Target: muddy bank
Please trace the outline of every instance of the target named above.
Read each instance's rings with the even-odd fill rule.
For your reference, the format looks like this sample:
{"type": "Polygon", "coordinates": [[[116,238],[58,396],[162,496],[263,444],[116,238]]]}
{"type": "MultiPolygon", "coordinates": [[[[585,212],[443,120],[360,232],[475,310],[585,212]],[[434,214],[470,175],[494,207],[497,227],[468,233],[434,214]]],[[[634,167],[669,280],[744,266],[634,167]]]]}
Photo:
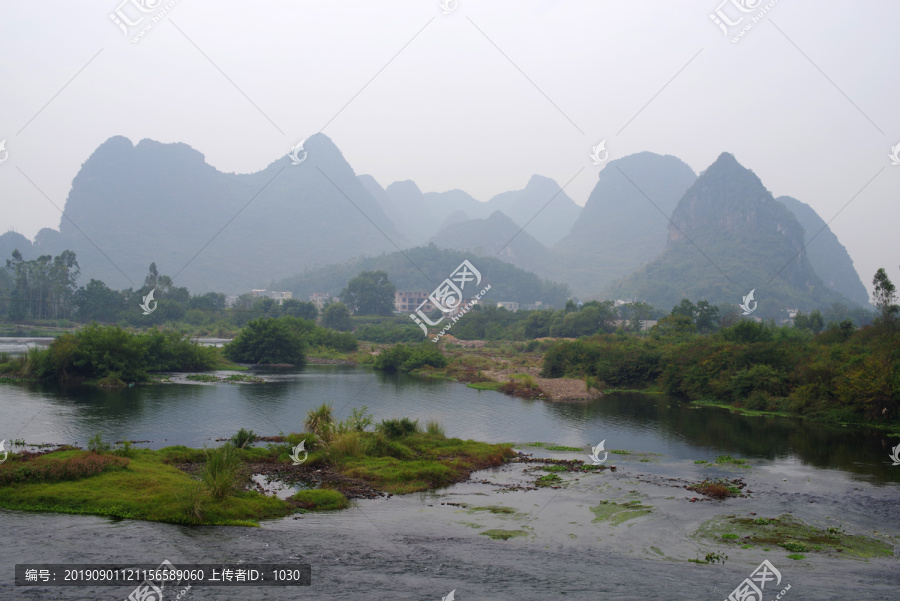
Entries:
{"type": "MultiPolygon", "coordinates": [[[[620,600],[723,599],[766,558],[792,587],[783,600],[883,600],[895,598],[900,574],[896,552],[900,530],[900,486],[875,485],[841,472],[811,468],[798,462],[750,460],[748,468],[726,465],[701,465],[645,453],[611,454],[605,465],[617,468],[581,473],[571,470],[580,454],[519,447],[524,451],[557,459],[564,470],[547,472],[538,461],[522,461],[475,473],[470,480],[436,492],[357,500],[351,509],[331,514],[305,514],[265,523],[259,528],[187,527],[76,516],[0,512],[0,525],[4,532],[4,553],[0,559],[0,599],[122,599],[131,591],[113,588],[14,589],[11,584],[14,562],[174,562],[302,562],[312,564],[313,585],[307,588],[193,588],[185,599],[439,599],[455,589],[457,599],[601,599],[620,600]],[[819,528],[835,527],[891,544],[895,556],[856,560],[809,551],[796,561],[782,547],[713,540],[696,534],[702,525],[720,516],[764,516],[787,515],[819,528]],[[745,496],[691,503],[698,494],[683,487],[708,478],[741,479],[745,496]],[[563,482],[556,488],[533,486],[536,478],[545,473],[559,474],[563,482]],[[725,563],[695,564],[709,552],[729,556],[725,563]]],[[[766,587],[764,599],[773,599],[777,592],[766,587]]]]}

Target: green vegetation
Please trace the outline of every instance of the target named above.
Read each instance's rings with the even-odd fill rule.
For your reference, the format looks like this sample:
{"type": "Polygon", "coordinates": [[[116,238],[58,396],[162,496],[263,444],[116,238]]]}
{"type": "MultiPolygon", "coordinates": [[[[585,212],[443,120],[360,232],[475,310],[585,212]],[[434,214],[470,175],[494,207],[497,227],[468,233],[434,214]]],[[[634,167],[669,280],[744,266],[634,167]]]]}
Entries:
{"type": "Polygon", "coordinates": [[[384,270],[364,271],[349,281],[338,297],[356,315],[384,315],[389,316],[393,315],[394,298],[396,289],[388,278],[388,274],[384,270]]]}
{"type": "Polygon", "coordinates": [[[284,516],[294,510],[329,510],[346,508],[350,503],[339,490],[321,489],[300,491],[287,501],[245,490],[250,482],[247,463],[289,462],[293,447],[304,440],[310,455],[300,470],[330,467],[342,476],[363,480],[376,489],[398,494],[421,491],[464,480],[474,470],[497,466],[514,455],[510,445],[497,445],[444,437],[441,426],[433,421],[423,433],[414,419],[385,420],[371,433],[372,418],[365,407],[353,410],[350,417],[336,423],[330,406],[325,404],[307,415],[308,434],[283,435],[265,447],[249,447],[257,435],[243,428],[226,444],[216,449],[198,449],[176,446],[158,450],[134,449],[128,440],[114,450],[98,434],[91,439],[91,451],[68,448],[46,453],[9,453],[9,460],[0,465],[0,508],[21,510],[78,513],[188,524],[255,525],[259,520],[284,516]],[[187,472],[174,467],[187,464],[187,472]]]}
{"type": "Polygon", "coordinates": [[[236,362],[241,362],[263,364],[290,364],[299,366],[305,363],[306,342],[296,330],[292,329],[286,320],[295,318],[259,318],[250,321],[234,340],[225,346],[225,356],[236,362]]]}
{"type": "Polygon", "coordinates": [[[706,478],[703,482],[686,487],[689,489],[714,499],[722,499],[739,496],[741,493],[741,486],[736,486],[737,480],[732,482],[722,479],[710,480],[706,478]]]}
{"type": "MultiPolygon", "coordinates": [[[[106,453],[68,449],[40,455],[23,453],[10,454],[9,460],[0,465],[0,507],[5,509],[99,515],[121,518],[189,524],[254,525],[261,519],[280,517],[289,513],[290,507],[282,501],[253,492],[237,491],[218,496],[187,474],[171,465],[187,457],[199,460],[204,451],[179,447],[169,447],[158,451],[132,449],[132,458],[126,459],[106,453]],[[65,474],[65,479],[47,478],[48,474],[65,474]],[[9,485],[7,474],[14,474],[14,485],[9,485]]],[[[219,474],[216,484],[227,486],[226,479],[219,474]]]]}
{"type": "Polygon", "coordinates": [[[603,500],[597,505],[590,508],[591,512],[596,516],[593,522],[601,522],[605,521],[614,526],[635,518],[650,514],[653,508],[652,506],[641,504],[639,500],[635,500],[619,503],[607,500],[603,500]]]}
{"type": "Polygon", "coordinates": [[[494,540],[509,540],[510,538],[527,536],[528,532],[521,530],[490,529],[480,533],[479,534],[487,536],[494,540]]]}
{"type": "Polygon", "coordinates": [[[383,350],[375,359],[374,364],[375,369],[392,372],[409,371],[428,366],[439,368],[447,366],[447,359],[436,345],[427,342],[423,342],[413,348],[402,343],[383,350]]]}
{"type": "Polygon", "coordinates": [[[208,374],[188,374],[186,377],[187,380],[195,381],[208,382],[218,382],[221,380],[216,376],[208,374]]]}
{"type": "Polygon", "coordinates": [[[350,506],[350,502],[344,495],[337,491],[328,489],[315,489],[313,490],[303,490],[296,493],[291,497],[291,501],[303,510],[327,511],[344,509],[350,506]]]}
{"type": "Polygon", "coordinates": [[[896,343],[896,336],[881,326],[857,330],[833,323],[819,335],[788,326],[781,327],[744,320],[708,336],[688,332],[670,333],[659,330],[644,338],[603,335],[571,342],[559,342],[545,354],[542,376],[552,378],[565,376],[584,378],[587,374],[612,386],[636,388],[656,386],[664,392],[690,400],[726,402],[737,408],[797,414],[833,421],[900,425],[900,347],[896,343]]]}
{"type": "Polygon", "coordinates": [[[251,430],[247,430],[242,428],[231,437],[230,441],[233,446],[237,448],[244,448],[248,445],[252,445],[257,439],[257,435],[251,430]]]}
{"type": "Polygon", "coordinates": [[[559,451],[576,452],[580,452],[585,450],[582,448],[573,447],[557,445],[549,445],[544,448],[549,451],[559,451]]]}
{"type": "Polygon", "coordinates": [[[205,370],[214,368],[221,362],[217,349],[202,346],[186,339],[176,332],[163,332],[154,328],[144,333],[132,334],[117,326],[103,326],[91,324],[74,333],[66,333],[59,336],[45,349],[32,348],[26,355],[12,358],[7,356],[0,367],[7,376],[65,383],[76,383],[109,378],[111,382],[140,382],[148,379],[148,372],[205,370]]]}
{"type": "Polygon", "coordinates": [[[694,536],[728,542],[726,544],[737,544],[730,541],[743,541],[747,544],[762,546],[766,550],[776,545],[794,553],[810,552],[827,554],[834,557],[847,557],[851,556],[860,558],[889,557],[893,555],[893,547],[886,542],[860,535],[850,535],[833,528],[821,529],[810,526],[786,513],[776,518],[760,518],[729,516],[719,516],[702,524],[694,536]]]}

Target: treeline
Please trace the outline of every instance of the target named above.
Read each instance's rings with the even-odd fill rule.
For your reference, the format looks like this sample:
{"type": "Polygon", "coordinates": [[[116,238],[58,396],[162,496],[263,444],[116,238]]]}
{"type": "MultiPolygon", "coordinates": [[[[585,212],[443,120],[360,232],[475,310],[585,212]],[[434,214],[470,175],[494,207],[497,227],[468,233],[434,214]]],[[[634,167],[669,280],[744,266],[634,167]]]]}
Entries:
{"type": "Polygon", "coordinates": [[[259,364],[279,364],[304,365],[307,350],[311,348],[351,352],[357,350],[358,342],[352,333],[337,332],[317,325],[311,320],[286,316],[279,318],[260,318],[250,321],[234,340],[226,345],[222,351],[215,347],[201,345],[174,331],[162,331],[154,327],[144,332],[130,332],[118,326],[91,324],[73,333],[65,333],[58,337],[45,349],[33,348],[24,356],[0,355],[0,376],[69,384],[77,384],[87,381],[98,381],[101,385],[118,386],[146,381],[152,372],[183,371],[205,371],[228,366],[222,356],[232,361],[259,364]]]}
{"type": "Polygon", "coordinates": [[[542,374],[546,377],[573,376],[583,378],[600,387],[631,388],[656,387],[664,392],[690,400],[712,400],[754,410],[778,411],[825,417],[840,421],[900,422],[900,341],[895,328],[884,324],[858,329],[848,320],[831,324],[818,335],[807,329],[743,321],[708,335],[677,329],[657,328],[646,338],[621,335],[602,335],[577,341],[558,343],[545,354],[542,374]]]}

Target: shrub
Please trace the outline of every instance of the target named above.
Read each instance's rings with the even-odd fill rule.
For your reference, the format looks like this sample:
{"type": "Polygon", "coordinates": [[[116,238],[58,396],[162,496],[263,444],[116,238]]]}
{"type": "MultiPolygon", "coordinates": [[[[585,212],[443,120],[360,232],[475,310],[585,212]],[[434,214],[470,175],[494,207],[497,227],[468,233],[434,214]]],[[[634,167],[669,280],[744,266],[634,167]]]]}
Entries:
{"type": "Polygon", "coordinates": [[[408,371],[426,366],[441,368],[447,366],[447,360],[438,347],[426,342],[415,347],[411,347],[401,343],[382,351],[374,360],[374,367],[379,370],[396,372],[401,371],[408,371]]]}
{"type": "Polygon", "coordinates": [[[395,438],[408,436],[420,432],[418,420],[412,420],[406,417],[398,419],[388,419],[384,420],[377,426],[376,430],[380,433],[390,438],[395,438]]]}
{"type": "Polygon", "coordinates": [[[111,450],[111,444],[102,441],[102,437],[100,432],[97,432],[94,436],[89,439],[88,444],[88,450],[99,453],[111,450]]]}
{"type": "Polygon", "coordinates": [[[233,435],[230,440],[231,444],[238,448],[244,448],[248,445],[254,443],[258,437],[252,430],[248,430],[241,428],[238,432],[233,435]]]}
{"type": "Polygon", "coordinates": [[[290,327],[288,320],[296,318],[258,318],[248,322],[235,339],[224,346],[224,355],[232,361],[262,364],[284,364],[303,365],[305,361],[306,343],[301,335],[290,327]]]}

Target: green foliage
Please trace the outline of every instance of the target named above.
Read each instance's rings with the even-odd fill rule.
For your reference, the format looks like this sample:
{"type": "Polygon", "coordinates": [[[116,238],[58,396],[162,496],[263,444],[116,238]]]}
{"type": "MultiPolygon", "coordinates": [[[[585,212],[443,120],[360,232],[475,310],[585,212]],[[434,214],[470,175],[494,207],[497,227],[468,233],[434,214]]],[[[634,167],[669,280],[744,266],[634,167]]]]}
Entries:
{"type": "Polygon", "coordinates": [[[438,421],[434,420],[428,420],[426,423],[426,431],[428,435],[444,438],[445,434],[443,427],[438,421]]]}
{"type": "Polygon", "coordinates": [[[206,460],[200,471],[200,477],[212,497],[216,499],[222,499],[234,491],[238,484],[242,462],[237,448],[231,444],[226,444],[210,452],[206,451],[206,460]]]}
{"type": "Polygon", "coordinates": [[[397,325],[393,324],[364,324],[355,330],[356,337],[361,340],[385,344],[392,344],[402,342],[409,343],[413,343],[421,341],[423,337],[423,333],[420,328],[412,324],[397,325]]]}
{"type": "Polygon", "coordinates": [[[111,444],[103,441],[102,437],[100,432],[98,432],[88,440],[88,450],[94,452],[105,452],[111,450],[111,444]]]}
{"type": "MultiPolygon", "coordinates": [[[[603,335],[571,342],[558,342],[544,355],[543,377],[571,376],[584,379],[592,384],[604,382],[611,386],[632,388],[651,387],[691,400],[725,400],[751,410],[786,411],[840,421],[862,420],[890,423],[900,420],[900,350],[895,339],[874,328],[855,329],[850,321],[843,328],[837,324],[817,336],[796,327],[780,327],[743,320],[711,335],[628,337],[623,339],[613,335],[603,335]]],[[[662,320],[687,318],[679,315],[662,320]]]]}
{"type": "Polygon", "coordinates": [[[339,296],[341,300],[355,315],[392,315],[396,288],[390,281],[386,272],[382,270],[375,271],[364,271],[349,281],[339,296]]]}
{"type": "Polygon", "coordinates": [[[308,410],[304,425],[306,431],[314,435],[321,440],[326,441],[330,440],[335,429],[335,422],[333,412],[333,408],[329,403],[324,403],[315,409],[308,410]]]}
{"type": "Polygon", "coordinates": [[[447,359],[437,346],[426,341],[414,347],[408,346],[402,343],[383,350],[374,360],[375,369],[392,372],[409,371],[426,366],[441,368],[447,366],[447,359]]]}
{"type": "Polygon", "coordinates": [[[250,321],[235,339],[226,345],[224,350],[225,356],[233,361],[266,364],[277,364],[281,363],[297,365],[304,365],[305,359],[306,343],[301,335],[284,319],[260,318],[250,321]]]}
{"type": "Polygon", "coordinates": [[[395,438],[407,436],[411,434],[418,433],[420,429],[418,424],[418,420],[412,420],[406,417],[398,419],[389,419],[383,420],[376,428],[377,432],[391,438],[395,438]]]}
{"type": "Polygon", "coordinates": [[[238,432],[233,435],[230,440],[231,444],[238,448],[243,448],[254,443],[258,436],[251,430],[246,430],[245,428],[241,428],[238,432]]]}
{"type": "Polygon", "coordinates": [[[326,306],[323,311],[323,316],[322,325],[328,328],[340,331],[348,331],[352,329],[353,323],[350,317],[350,310],[343,302],[335,302],[326,306]]]}

